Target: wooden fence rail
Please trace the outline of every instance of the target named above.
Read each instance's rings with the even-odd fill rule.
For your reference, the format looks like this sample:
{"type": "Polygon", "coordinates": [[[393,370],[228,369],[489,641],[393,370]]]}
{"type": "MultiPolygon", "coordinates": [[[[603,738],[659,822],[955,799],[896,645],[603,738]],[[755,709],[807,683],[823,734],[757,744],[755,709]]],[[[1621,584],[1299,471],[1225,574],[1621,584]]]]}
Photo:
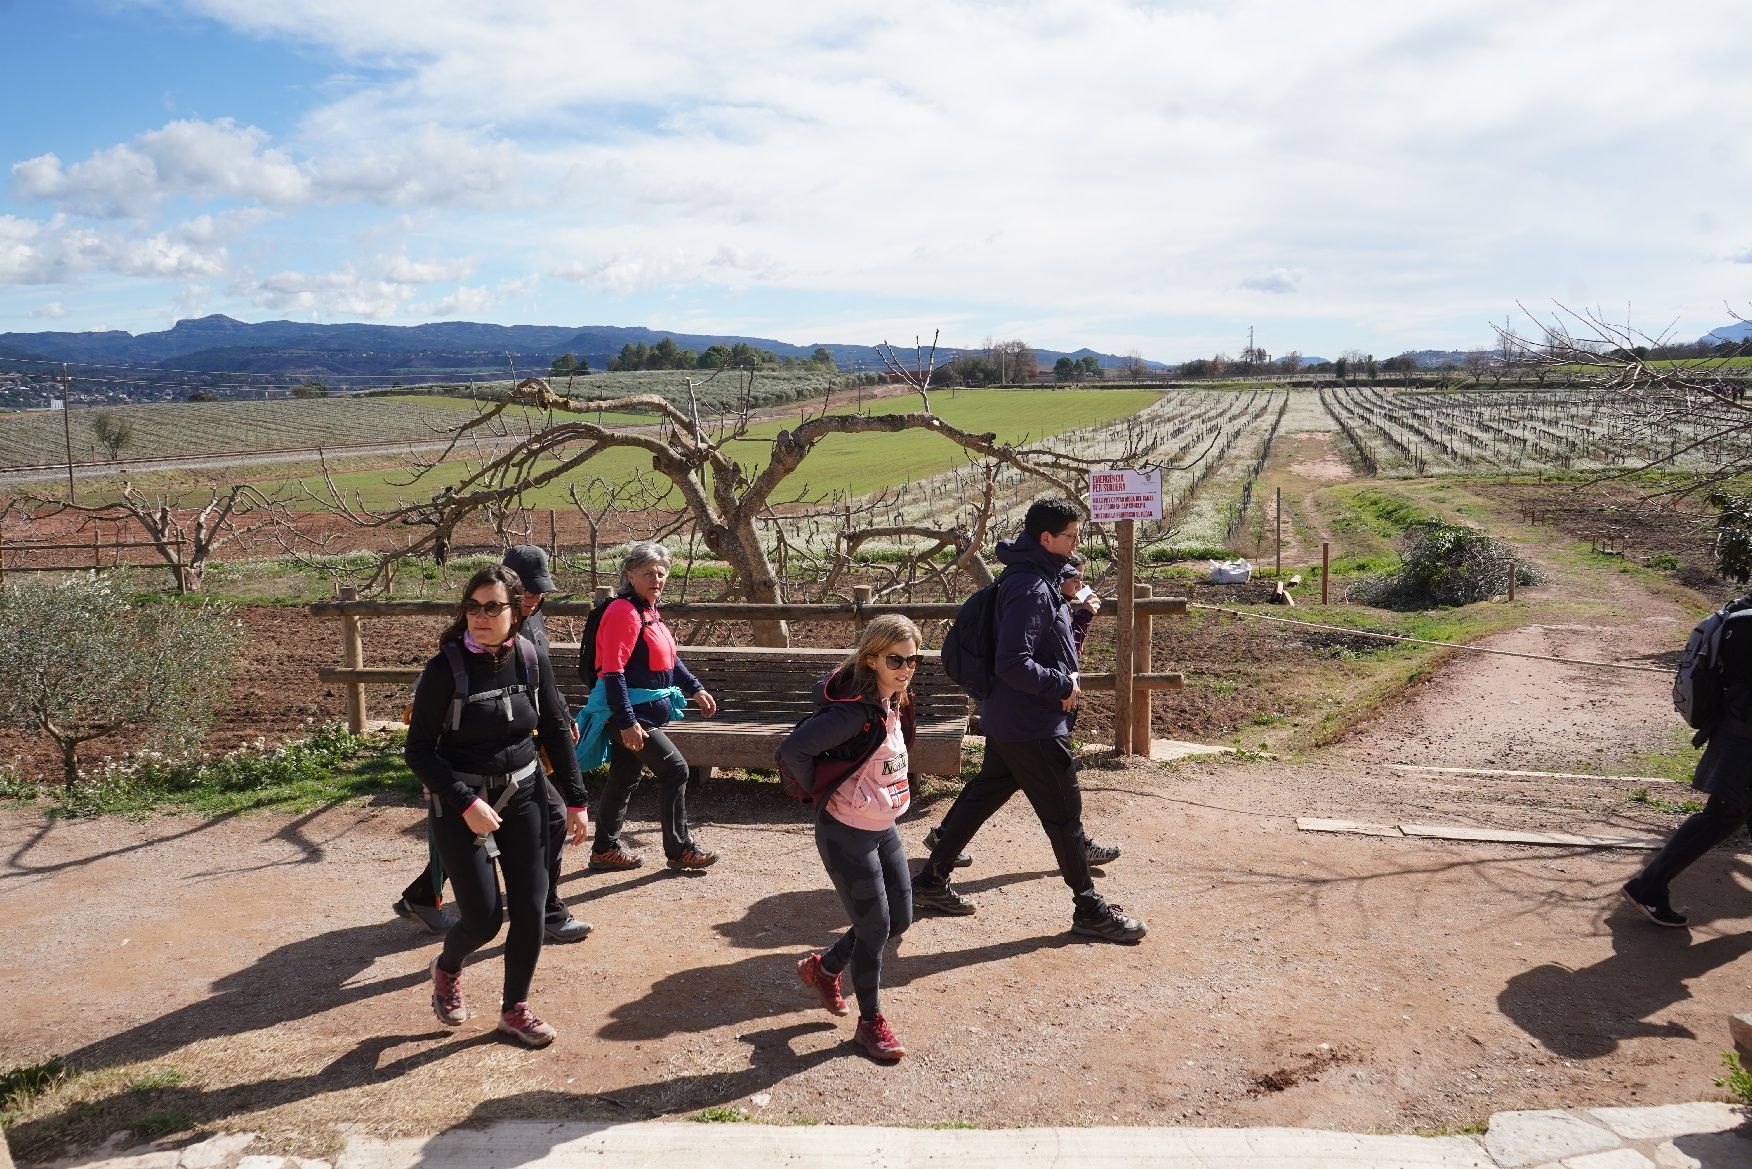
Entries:
{"type": "MultiPolygon", "coordinates": [[[[365,665],[362,632],[364,619],[394,617],[452,618],[458,610],[455,602],[371,600],[358,598],[352,588],[342,588],[336,600],[313,603],[308,610],[314,616],[339,619],[341,627],[341,666],[319,668],[319,680],[347,686],[347,725],[355,734],[364,731],[367,721],[365,690],[366,685],[412,685],[421,673],[418,667],[373,667],[365,665]]],[[[847,621],[862,625],[878,615],[897,614],[919,621],[951,620],[961,607],[956,603],[874,604],[868,586],[856,586],[853,601],[827,604],[764,604],[725,602],[680,602],[662,605],[665,618],[713,621],[847,621]]],[[[1133,603],[1132,661],[1119,666],[1130,674],[1128,719],[1115,712],[1114,743],[1120,753],[1149,754],[1151,695],[1155,690],[1178,689],[1185,683],[1181,673],[1152,671],[1149,648],[1154,616],[1185,616],[1188,600],[1178,597],[1152,597],[1150,586],[1140,585],[1133,603]]],[[[551,600],[542,605],[545,616],[587,617],[596,600],[551,600]]],[[[1081,688],[1088,693],[1119,693],[1119,672],[1080,673],[1081,688]]],[[[1106,600],[1096,620],[1115,617],[1119,606],[1106,600]]]]}

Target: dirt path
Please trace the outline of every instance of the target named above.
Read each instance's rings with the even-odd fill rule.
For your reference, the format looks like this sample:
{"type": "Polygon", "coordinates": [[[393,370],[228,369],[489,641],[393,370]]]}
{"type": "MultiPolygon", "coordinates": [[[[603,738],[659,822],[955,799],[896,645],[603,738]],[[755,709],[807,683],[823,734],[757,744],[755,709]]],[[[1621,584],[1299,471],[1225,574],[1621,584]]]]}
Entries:
{"type": "MultiPolygon", "coordinates": [[[[719,781],[693,801],[701,837],[726,859],[707,874],[568,875],[564,895],[599,931],[586,944],[544,952],[535,999],[563,1036],[538,1054],[494,1043],[479,1016],[453,1033],[433,1022],[423,989],[432,941],[387,914],[388,903],[425,855],[412,808],[352,805],[310,816],[49,823],[28,809],[1,807],[0,931],[9,941],[0,989],[12,1008],[0,1066],[62,1055],[89,1075],[69,1090],[93,1101],[81,1111],[23,1118],[8,1134],[24,1158],[134,1124],[262,1130],[299,1152],[331,1152],[339,1123],[389,1136],[504,1116],[620,1120],[735,1106],[780,1122],[1288,1125],[1402,1131],[1465,1127],[1500,1109],[1666,1102],[1710,1097],[1728,1014],[1752,1001],[1752,859],[1741,845],[1705,858],[1677,892],[1696,923],[1690,931],[1658,931],[1620,909],[1614,891],[1637,863],[1634,854],[1297,833],[1296,815],[1665,833],[1677,819],[1628,800],[1625,782],[1434,778],[1389,771],[1386,762],[1610,771],[1671,728],[1662,678],[1460,654],[1374,725],[1317,758],[1294,765],[1221,761],[1162,767],[1093,760],[1084,775],[1091,832],[1126,849],[1101,886],[1153,928],[1135,949],[1074,942],[1067,932],[1069,901],[1027,807],[1016,800],[982,832],[961,885],[982,907],[975,917],[918,921],[886,971],[884,1008],[913,1055],[880,1071],[851,1052],[847,1023],[808,1009],[792,964],[843,924],[802,820],[765,788],[719,781]]],[[[1679,644],[1680,610],[1618,579],[1623,625],[1519,630],[1498,643],[1608,660],[1654,660],[1679,644]]],[[[496,948],[464,983],[477,1011],[495,997],[496,948]]],[[[649,794],[634,803],[632,844],[658,856],[649,794]]],[[[911,853],[945,809],[939,801],[902,825],[911,853]]]]}

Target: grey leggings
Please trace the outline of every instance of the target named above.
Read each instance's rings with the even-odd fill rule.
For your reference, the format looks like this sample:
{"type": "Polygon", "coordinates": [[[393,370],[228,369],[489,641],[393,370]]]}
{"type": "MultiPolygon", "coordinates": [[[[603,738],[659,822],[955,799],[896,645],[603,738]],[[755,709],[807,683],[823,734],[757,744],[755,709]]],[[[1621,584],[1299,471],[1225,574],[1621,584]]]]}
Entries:
{"type": "Polygon", "coordinates": [[[898,831],[892,826],[880,832],[852,828],[823,811],[816,822],[816,845],[852,925],[822,957],[822,969],[835,975],[851,964],[853,985],[862,1017],[871,1018],[880,1012],[879,992],[882,951],[887,941],[904,933],[913,919],[911,883],[905,853],[898,831]]]}

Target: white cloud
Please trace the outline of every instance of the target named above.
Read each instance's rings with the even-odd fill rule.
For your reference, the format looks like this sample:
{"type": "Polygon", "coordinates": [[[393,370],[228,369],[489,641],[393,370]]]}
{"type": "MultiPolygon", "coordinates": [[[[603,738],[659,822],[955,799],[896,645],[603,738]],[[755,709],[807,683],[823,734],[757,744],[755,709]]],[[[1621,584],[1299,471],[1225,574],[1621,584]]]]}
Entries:
{"type": "Polygon", "coordinates": [[[52,200],[72,212],[103,217],[138,217],[169,195],[185,193],[201,197],[236,197],[276,206],[296,205],[310,199],[310,179],[284,152],[267,147],[267,133],[225,118],[210,122],[186,120],[172,122],[126,143],[98,151],[83,161],[67,167],[53,152],[19,162],[11,167],[15,189],[26,200],[52,200]]]}
{"type": "Polygon", "coordinates": [[[453,292],[422,308],[423,314],[435,319],[456,319],[485,316],[498,302],[498,297],[485,286],[459,286],[453,292]]]}
{"type": "Polygon", "coordinates": [[[1276,294],[1287,294],[1298,290],[1304,275],[1301,270],[1277,267],[1264,274],[1247,278],[1240,281],[1240,287],[1248,290],[1276,294]]]}
{"type": "Polygon", "coordinates": [[[246,275],[234,282],[230,290],[233,295],[248,298],[261,307],[277,313],[311,316],[320,319],[353,318],[379,319],[396,317],[411,300],[413,289],[410,285],[362,275],[349,263],[328,272],[283,271],[258,281],[246,275]]]}
{"type": "Polygon", "coordinates": [[[29,316],[34,319],[59,319],[68,315],[68,311],[60,301],[51,301],[29,312],[29,316]]]}
{"type": "Polygon", "coordinates": [[[473,260],[441,261],[430,260],[416,261],[404,255],[380,258],[382,278],[389,283],[411,285],[455,281],[467,276],[474,270],[473,260]]]}
{"type": "Polygon", "coordinates": [[[205,249],[161,233],[140,237],[123,232],[79,226],[62,220],[38,221],[0,214],[0,286],[65,284],[88,274],[102,272],[135,277],[196,277],[217,275],[224,267],[224,249],[205,249]]]}

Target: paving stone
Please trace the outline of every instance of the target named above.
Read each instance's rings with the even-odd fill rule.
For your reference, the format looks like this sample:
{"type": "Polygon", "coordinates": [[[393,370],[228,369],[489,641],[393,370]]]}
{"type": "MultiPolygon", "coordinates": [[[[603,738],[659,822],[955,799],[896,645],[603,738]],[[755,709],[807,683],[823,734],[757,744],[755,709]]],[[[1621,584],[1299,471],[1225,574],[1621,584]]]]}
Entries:
{"type": "Polygon", "coordinates": [[[1426,1138],[1264,1128],[1242,1129],[1100,1128],[1078,1129],[938,1130],[835,1126],[702,1125],[646,1122],[611,1126],[570,1123],[503,1122],[481,1130],[453,1130],[428,1139],[384,1141],[352,1136],[335,1169],[410,1169],[433,1166],[455,1169],[516,1165],[523,1169],[568,1169],[701,1163],[720,1169],[768,1169],[773,1165],[856,1166],[860,1169],[909,1169],[950,1165],[958,1169],[1014,1169],[1019,1165],[1052,1164],[1058,1169],[1494,1169],[1475,1139],[1464,1137],[1426,1138]]]}
{"type": "Polygon", "coordinates": [[[256,1139],[256,1133],[223,1133],[184,1148],[175,1164],[180,1169],[220,1169],[240,1154],[256,1139]]]}
{"type": "Polygon", "coordinates": [[[1588,1110],[1587,1115],[1603,1124],[1621,1138],[1634,1141],[1667,1139],[1693,1133],[1710,1133],[1728,1131],[1752,1119],[1752,1110],[1721,1103],[1698,1102],[1662,1106],[1631,1108],[1600,1108],[1588,1110]]]}
{"type": "Polygon", "coordinates": [[[293,1157],[291,1162],[295,1169],[332,1169],[331,1163],[325,1160],[299,1158],[293,1157]]]}
{"type": "Polygon", "coordinates": [[[1587,1154],[1567,1159],[1561,1162],[1563,1169],[1656,1169],[1653,1162],[1641,1153],[1631,1149],[1618,1149],[1600,1153],[1587,1154]]]}
{"type": "Polygon", "coordinates": [[[1737,1133],[1715,1133],[1687,1135],[1661,1144],[1655,1152],[1655,1161],[1659,1169],[1743,1169],[1752,1163],[1752,1139],[1737,1133]]]}
{"type": "Polygon", "coordinates": [[[234,1169],[292,1169],[293,1161],[287,1157],[275,1155],[248,1155],[237,1161],[234,1169]]]}
{"type": "Polygon", "coordinates": [[[178,1153],[174,1150],[162,1151],[151,1151],[139,1149],[96,1160],[71,1160],[56,1162],[57,1166],[77,1166],[81,1169],[176,1169],[178,1153]]]}
{"type": "Polygon", "coordinates": [[[1492,1115],[1484,1141],[1486,1150],[1502,1169],[1527,1169],[1548,1162],[1617,1148],[1621,1142],[1612,1132],[1563,1111],[1538,1110],[1505,1112],[1492,1115]]]}

